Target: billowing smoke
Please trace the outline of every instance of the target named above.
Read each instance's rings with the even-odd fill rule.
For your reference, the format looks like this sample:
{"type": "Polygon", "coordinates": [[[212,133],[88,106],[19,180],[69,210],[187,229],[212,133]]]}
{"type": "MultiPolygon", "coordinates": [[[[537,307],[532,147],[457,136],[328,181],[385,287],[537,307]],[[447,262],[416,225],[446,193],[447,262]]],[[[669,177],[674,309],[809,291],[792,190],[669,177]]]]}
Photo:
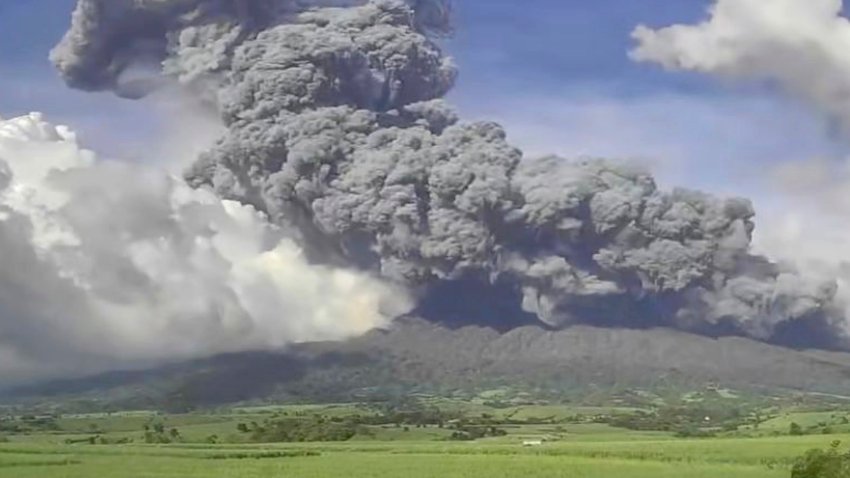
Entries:
{"type": "Polygon", "coordinates": [[[796,345],[838,346],[843,343],[843,316],[835,300],[836,282],[805,276],[750,252],[754,212],[748,200],[720,199],[692,191],[659,192],[652,177],[640,168],[596,159],[527,158],[509,143],[499,124],[461,122],[440,98],[452,87],[457,72],[434,38],[450,30],[448,4],[434,0],[314,1],[80,0],[71,29],[52,57],[69,85],[93,90],[110,89],[124,96],[139,96],[161,82],[178,82],[216,107],[228,132],[186,172],[186,181],[195,188],[210,187],[222,197],[257,207],[285,230],[292,231],[311,259],[373,271],[419,294],[419,311],[450,314],[451,305],[475,300],[492,315],[483,319],[495,324],[523,311],[554,327],[580,322],[636,327],[666,325],[712,334],[739,334],[796,345]],[[514,306],[487,308],[491,304],[504,304],[507,296],[514,306]]]}
{"type": "Polygon", "coordinates": [[[249,349],[277,348],[299,341],[347,338],[381,325],[407,308],[403,293],[363,273],[308,264],[300,248],[252,207],[216,198],[210,191],[191,189],[180,179],[133,164],[98,161],[91,152],[81,149],[69,129],[49,125],[37,114],[0,122],[0,319],[0,384],[39,377],[84,372],[249,349]]]}
{"type": "MultiPolygon", "coordinates": [[[[717,0],[710,9],[707,20],[693,25],[675,25],[654,30],[641,25],[632,34],[639,43],[631,54],[635,60],[657,63],[668,69],[700,72],[727,80],[768,83],[805,102],[816,112],[836,123],[846,139],[850,133],[850,21],[842,15],[842,0],[777,0],[769,2],[753,0],[717,0]]],[[[759,235],[758,246],[773,256],[792,260],[810,274],[838,277],[839,301],[846,307],[850,302],[850,229],[850,163],[849,159],[800,158],[795,162],[779,164],[770,175],[784,200],[777,212],[767,217],[773,233],[759,235]]]]}

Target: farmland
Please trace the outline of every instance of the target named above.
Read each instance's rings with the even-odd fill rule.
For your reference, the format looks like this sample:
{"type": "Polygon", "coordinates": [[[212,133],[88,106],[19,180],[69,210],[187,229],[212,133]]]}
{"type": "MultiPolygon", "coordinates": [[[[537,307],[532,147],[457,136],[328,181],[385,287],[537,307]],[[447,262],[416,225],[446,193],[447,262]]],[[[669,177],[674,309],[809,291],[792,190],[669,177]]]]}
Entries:
{"type": "Polygon", "coordinates": [[[643,412],[634,409],[556,405],[535,405],[493,408],[478,403],[440,402],[456,418],[439,423],[424,423],[449,417],[406,413],[376,414],[374,405],[348,404],[247,407],[172,415],[149,411],[53,416],[8,416],[1,422],[5,430],[0,447],[0,477],[18,478],[149,477],[249,477],[294,476],[306,478],[344,475],[355,478],[412,477],[683,477],[788,477],[795,458],[811,448],[823,448],[839,440],[850,445],[850,431],[841,430],[846,418],[844,411],[774,410],[757,426],[743,426],[735,431],[721,431],[696,438],[669,431],[625,429],[606,423],[610,417],[643,412]],[[358,425],[350,435],[328,434],[328,427],[348,423],[358,416],[358,425]],[[278,442],[256,442],[284,423],[287,431],[278,442]],[[801,435],[791,436],[788,432],[791,423],[799,423],[801,435]],[[398,423],[380,423],[379,417],[390,417],[398,423]]]}

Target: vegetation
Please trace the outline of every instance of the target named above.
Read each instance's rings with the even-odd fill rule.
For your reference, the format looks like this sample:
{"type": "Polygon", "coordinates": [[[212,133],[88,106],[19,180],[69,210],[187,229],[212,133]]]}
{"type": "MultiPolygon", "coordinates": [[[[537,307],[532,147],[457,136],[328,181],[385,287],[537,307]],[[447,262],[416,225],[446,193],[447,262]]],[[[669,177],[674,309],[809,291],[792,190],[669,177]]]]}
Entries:
{"type": "Polygon", "coordinates": [[[8,433],[13,434],[28,433],[49,432],[56,431],[60,429],[55,416],[51,415],[38,416],[30,414],[25,414],[14,419],[0,420],[0,433],[8,433]]]}
{"type": "Polygon", "coordinates": [[[167,430],[165,426],[161,421],[144,425],[144,443],[151,444],[163,444],[176,443],[182,441],[182,438],[178,429],[176,428],[171,428],[167,430]]]}
{"type": "Polygon", "coordinates": [[[834,441],[827,450],[815,449],[809,451],[794,464],[791,475],[792,478],[850,478],[850,454],[839,452],[840,441],[834,441]]]}
{"type": "Polygon", "coordinates": [[[847,478],[848,458],[838,441],[850,444],[850,422],[845,401],[827,402],[798,397],[760,399],[751,397],[723,398],[716,393],[621,396],[612,404],[565,403],[494,389],[479,396],[449,397],[414,395],[378,402],[284,405],[266,404],[175,413],[148,411],[63,414],[44,409],[15,410],[0,418],[7,441],[0,440],[0,477],[31,478],[64,478],[173,476],[177,478],[279,476],[314,478],[342,475],[369,478],[453,476],[464,477],[511,477],[646,478],[691,476],[695,478],[847,478]]]}
{"type": "Polygon", "coordinates": [[[263,443],[284,442],[332,442],[349,440],[359,433],[365,435],[369,434],[368,429],[361,427],[355,419],[332,420],[319,416],[315,416],[308,419],[296,418],[282,418],[266,419],[260,424],[253,422],[249,425],[242,423],[236,426],[238,431],[249,434],[251,441],[263,443]]]}

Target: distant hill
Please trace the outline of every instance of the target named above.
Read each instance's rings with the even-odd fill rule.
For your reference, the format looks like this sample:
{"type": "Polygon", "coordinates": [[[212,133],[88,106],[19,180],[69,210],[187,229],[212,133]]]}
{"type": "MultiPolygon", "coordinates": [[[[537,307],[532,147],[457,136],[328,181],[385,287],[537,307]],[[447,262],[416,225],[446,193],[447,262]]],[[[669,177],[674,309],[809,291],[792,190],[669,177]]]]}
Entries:
{"type": "Polygon", "coordinates": [[[123,408],[211,406],[245,401],[280,400],[343,401],[413,392],[442,393],[485,390],[498,387],[579,394],[591,390],[653,389],[663,387],[697,388],[709,383],[738,390],[815,392],[850,396],[850,354],[814,351],[799,351],[734,337],[715,339],[666,329],[634,330],[578,326],[554,332],[530,325],[502,333],[487,328],[472,326],[454,329],[418,319],[402,319],[386,330],[377,330],[347,342],[302,344],[280,353],[236,354],[172,365],[144,371],[115,372],[80,380],[58,381],[6,392],[6,400],[94,401],[123,408]]]}

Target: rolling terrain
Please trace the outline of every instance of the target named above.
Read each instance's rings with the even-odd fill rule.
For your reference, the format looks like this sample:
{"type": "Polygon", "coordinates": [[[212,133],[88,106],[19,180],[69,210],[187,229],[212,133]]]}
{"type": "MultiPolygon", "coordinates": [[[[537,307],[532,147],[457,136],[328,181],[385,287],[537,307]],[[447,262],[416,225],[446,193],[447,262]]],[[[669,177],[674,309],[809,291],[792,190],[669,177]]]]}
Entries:
{"type": "Polygon", "coordinates": [[[5,401],[88,400],[125,409],[171,406],[190,408],[250,401],[338,401],[376,399],[418,392],[446,395],[508,387],[534,395],[583,397],[601,390],[614,394],[628,390],[701,389],[707,385],[760,393],[785,392],[850,396],[850,353],[794,350],[738,337],[711,338],[667,329],[632,330],[581,326],[555,331],[528,325],[505,332],[477,326],[453,328],[411,318],[399,320],[386,330],[376,330],[350,341],[300,344],[285,351],[225,355],[210,359],[168,365],[141,371],[114,372],[83,379],[57,381],[5,391],[5,401]]]}

